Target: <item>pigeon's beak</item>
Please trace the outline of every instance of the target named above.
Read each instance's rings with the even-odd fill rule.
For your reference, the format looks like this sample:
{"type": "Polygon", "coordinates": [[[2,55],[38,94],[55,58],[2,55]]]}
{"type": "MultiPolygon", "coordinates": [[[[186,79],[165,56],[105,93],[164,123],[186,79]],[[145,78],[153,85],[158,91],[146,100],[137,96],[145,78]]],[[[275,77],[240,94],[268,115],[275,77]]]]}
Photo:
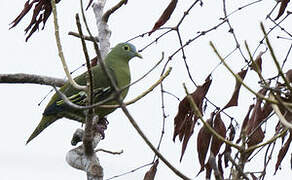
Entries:
{"type": "Polygon", "coordinates": [[[140,55],[137,51],[136,53],[136,57],[143,59],[141,58],[143,58],[142,55],[140,55]]]}

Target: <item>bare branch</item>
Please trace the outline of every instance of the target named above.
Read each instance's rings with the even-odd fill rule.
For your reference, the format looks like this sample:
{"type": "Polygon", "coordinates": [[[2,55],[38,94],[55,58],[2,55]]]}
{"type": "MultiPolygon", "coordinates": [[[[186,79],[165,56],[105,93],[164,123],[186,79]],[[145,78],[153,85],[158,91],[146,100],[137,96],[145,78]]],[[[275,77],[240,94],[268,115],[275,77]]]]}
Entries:
{"type": "Polygon", "coordinates": [[[95,152],[103,152],[114,155],[119,155],[123,153],[123,150],[118,151],[116,152],[103,149],[99,148],[100,149],[96,149],[95,152]]]}
{"type": "MultiPolygon", "coordinates": [[[[75,36],[73,37],[81,38],[80,34],[75,32],[70,31],[69,33],[68,31],[68,35],[75,36]]],[[[88,41],[92,41],[93,42],[90,36],[85,36],[84,34],[84,39],[88,41]]],[[[94,41],[100,42],[99,41],[98,37],[94,37],[94,41]]]]}
{"type": "Polygon", "coordinates": [[[63,68],[69,81],[71,85],[77,89],[84,90],[88,89],[87,88],[86,86],[81,86],[76,83],[73,79],[68,69],[63,52],[61,43],[60,39],[59,28],[57,16],[56,4],[55,0],[51,0],[52,9],[54,17],[54,21],[55,33],[56,42],[58,50],[59,53],[58,53],[63,66],[63,68]]]}
{"type": "Polygon", "coordinates": [[[104,14],[102,17],[102,21],[107,22],[108,22],[108,20],[111,14],[112,14],[117,10],[124,4],[126,4],[128,0],[121,0],[120,2],[106,12],[104,14]]]}
{"type": "Polygon", "coordinates": [[[18,73],[16,74],[0,74],[0,83],[14,83],[12,84],[19,83],[28,83],[33,84],[48,85],[60,87],[64,85],[66,81],[62,79],[49,77],[47,76],[36,75],[30,74],[18,73]]]}

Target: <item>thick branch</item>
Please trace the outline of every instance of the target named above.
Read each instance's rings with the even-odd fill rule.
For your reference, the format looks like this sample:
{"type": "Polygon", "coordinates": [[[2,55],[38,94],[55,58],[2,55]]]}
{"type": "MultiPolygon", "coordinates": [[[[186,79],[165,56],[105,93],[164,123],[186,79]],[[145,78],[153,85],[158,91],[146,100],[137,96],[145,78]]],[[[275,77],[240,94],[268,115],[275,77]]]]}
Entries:
{"type": "Polygon", "coordinates": [[[26,83],[44,85],[48,85],[60,87],[64,85],[66,81],[62,79],[45,76],[36,75],[30,74],[19,73],[15,74],[0,74],[0,83],[14,83],[12,84],[21,83],[26,83]]]}

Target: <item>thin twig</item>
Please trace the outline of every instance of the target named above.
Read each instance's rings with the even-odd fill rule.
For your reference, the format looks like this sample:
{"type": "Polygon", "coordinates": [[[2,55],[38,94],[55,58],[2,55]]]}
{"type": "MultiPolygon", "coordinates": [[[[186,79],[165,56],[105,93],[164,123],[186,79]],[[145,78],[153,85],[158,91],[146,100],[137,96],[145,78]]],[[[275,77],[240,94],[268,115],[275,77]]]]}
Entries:
{"type": "Polygon", "coordinates": [[[119,155],[123,153],[123,150],[118,151],[116,152],[103,149],[99,148],[100,149],[96,149],[95,152],[103,152],[114,155],[119,155]]]}
{"type": "Polygon", "coordinates": [[[191,179],[183,174],[170,163],[155,147],[149,140],[142,131],[136,122],[127,109],[125,104],[120,101],[121,102],[119,102],[124,113],[125,114],[132,125],[145,142],[156,155],[164,162],[166,166],[172,170],[176,175],[185,180],[191,180],[191,179]]]}
{"type": "Polygon", "coordinates": [[[73,79],[68,69],[63,52],[60,38],[59,29],[58,21],[57,17],[57,13],[55,0],[51,0],[51,3],[54,19],[55,35],[57,47],[58,49],[58,53],[63,66],[63,68],[68,79],[68,80],[73,87],[77,89],[84,90],[88,89],[87,88],[87,86],[81,86],[76,83],[73,79]]]}
{"type": "Polygon", "coordinates": [[[233,167],[234,165],[236,169],[239,173],[244,179],[249,180],[249,179],[239,166],[231,156],[230,153],[226,153],[225,155],[228,159],[233,165],[233,167]]]}
{"type": "Polygon", "coordinates": [[[138,170],[151,165],[154,163],[150,162],[152,163],[148,163],[138,167],[127,172],[117,175],[114,176],[110,178],[109,178],[105,180],[109,180],[123,176],[127,174],[132,173],[138,170]]]}
{"type": "Polygon", "coordinates": [[[108,22],[108,20],[111,14],[112,14],[117,10],[124,4],[126,4],[128,0],[121,0],[120,2],[113,7],[107,11],[106,11],[102,17],[102,19],[104,22],[108,22]]]}
{"type": "MultiPolygon", "coordinates": [[[[76,22],[82,45],[84,54],[85,56],[87,68],[87,74],[88,78],[87,79],[87,95],[88,93],[87,100],[87,105],[92,105],[93,101],[93,85],[94,87],[93,80],[93,76],[91,68],[91,66],[87,49],[85,41],[82,30],[80,21],[79,16],[77,13],[75,17],[76,18],[76,22]]],[[[92,108],[88,110],[86,118],[85,129],[83,139],[84,151],[86,156],[92,156],[94,152],[93,146],[92,144],[94,136],[92,131],[93,121],[94,112],[93,108],[92,108]]]]}
{"type": "MultiPolygon", "coordinates": [[[[68,32],[68,36],[69,35],[79,38],[81,37],[79,33],[73,32],[69,31],[71,32],[68,32]]],[[[88,41],[92,41],[91,37],[89,36],[84,36],[84,39],[88,41]]],[[[94,41],[100,42],[99,41],[98,37],[94,37],[95,40],[94,41]]]]}

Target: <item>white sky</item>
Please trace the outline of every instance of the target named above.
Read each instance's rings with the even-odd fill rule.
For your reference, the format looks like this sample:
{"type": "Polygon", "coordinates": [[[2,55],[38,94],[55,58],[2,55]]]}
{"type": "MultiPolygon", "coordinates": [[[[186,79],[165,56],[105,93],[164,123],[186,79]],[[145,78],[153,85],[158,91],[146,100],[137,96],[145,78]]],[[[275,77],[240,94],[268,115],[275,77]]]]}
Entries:
{"type": "MultiPolygon", "coordinates": [[[[0,148],[0,179],[4,180],[25,179],[35,180],[42,179],[69,179],[74,180],[85,179],[85,173],[71,168],[65,161],[65,155],[71,149],[70,140],[75,129],[81,127],[78,123],[67,120],[62,120],[53,124],[29,144],[25,145],[26,140],[40,121],[44,107],[49,98],[39,107],[38,104],[51,88],[46,86],[1,84],[0,97],[1,120],[0,133],[2,141],[0,148]]],[[[0,73],[30,73],[61,78],[65,76],[58,57],[54,38],[52,17],[48,20],[45,30],[34,34],[26,44],[23,31],[30,20],[31,13],[14,29],[8,31],[8,25],[21,11],[25,1],[9,0],[11,1],[0,1],[1,43],[2,58],[0,68],[0,73]]],[[[122,155],[110,155],[99,152],[98,156],[104,169],[105,179],[128,171],[152,161],[154,155],[135,131],[121,111],[117,110],[107,118],[110,122],[105,138],[98,147],[115,151],[124,150],[122,155]]],[[[145,1],[135,1],[129,0],[128,4],[110,17],[109,24],[112,31],[111,46],[126,40],[150,30],[170,0],[160,1],[151,0],[145,1]]],[[[197,84],[201,84],[205,78],[219,62],[209,45],[211,39],[222,55],[228,54],[236,46],[226,24],[216,30],[198,39],[186,48],[187,59],[193,77],[197,84]]],[[[181,144],[177,141],[172,143],[173,125],[173,119],[177,111],[178,101],[173,97],[166,95],[165,105],[167,115],[164,138],[162,144],[161,151],[170,162],[188,176],[194,178],[200,168],[197,157],[196,148],[196,133],[200,127],[196,126],[194,134],[190,140],[182,162],[179,163],[181,144]]],[[[260,21],[264,22],[267,28],[272,27],[271,23],[265,20],[266,15],[274,5],[274,1],[266,0],[242,10],[231,16],[231,21],[243,50],[245,39],[253,51],[263,37],[259,25],[260,21]]],[[[64,51],[70,70],[74,69],[84,62],[82,50],[79,39],[67,36],[68,31],[76,31],[74,16],[76,12],[80,12],[79,1],[74,2],[63,0],[58,6],[58,13],[64,51]]],[[[129,106],[129,110],[151,141],[156,145],[161,133],[162,117],[161,108],[160,91],[158,87],[152,93],[133,105],[129,106]]],[[[195,6],[181,28],[184,42],[196,36],[198,31],[207,30],[220,22],[218,17],[223,17],[222,2],[216,2],[204,1],[204,7],[195,6]]],[[[142,52],[144,59],[133,59],[130,64],[133,80],[138,79],[159,60],[163,50],[167,57],[179,47],[178,40],[176,34],[172,32],[146,50],[142,52]]],[[[207,96],[218,106],[224,106],[233,90],[234,84],[234,79],[224,67],[220,66],[213,74],[213,83],[207,96]]],[[[180,53],[174,57],[170,65],[174,70],[164,83],[165,89],[182,99],[185,95],[182,85],[184,81],[191,92],[195,88],[188,78],[180,53]]],[[[231,108],[227,111],[240,122],[244,118],[248,106],[253,102],[252,97],[246,90],[242,88],[239,102],[240,108],[231,108]]],[[[151,75],[130,89],[127,99],[131,99],[137,96],[157,80],[162,68],[161,64],[151,75]]],[[[286,158],[282,164],[283,170],[277,172],[277,176],[273,176],[275,161],[278,149],[273,155],[273,160],[267,172],[267,179],[276,179],[288,177],[292,175],[289,163],[291,150],[287,154],[286,158]]],[[[278,29],[271,36],[276,53],[280,60],[284,59],[291,42],[286,40],[276,40],[277,35],[287,36],[278,29]]],[[[174,25],[193,1],[179,1],[175,12],[166,26],[174,25]]],[[[265,77],[271,77],[276,74],[276,70],[268,53],[263,56],[263,73],[265,77]]],[[[161,162],[159,163],[156,179],[179,179],[161,162]]],[[[243,68],[244,62],[237,51],[227,61],[236,72],[243,68]]],[[[139,50],[157,37],[162,32],[156,32],[150,37],[146,36],[132,42],[139,50]]],[[[150,167],[143,169],[116,179],[129,180],[143,179],[145,173],[150,167]]],[[[253,72],[249,72],[245,80],[257,90],[258,76],[253,72]]],[[[227,1],[228,13],[252,1],[237,2],[227,1]]],[[[92,30],[96,28],[93,13],[91,9],[86,13],[92,30]]],[[[247,168],[253,170],[263,165],[261,160],[247,165],[247,168]]],[[[270,137],[274,131],[274,124],[267,124],[268,132],[266,136],[270,137]]],[[[285,29],[291,32],[291,25],[287,24],[291,19],[287,19],[285,25],[285,29]]],[[[291,61],[289,57],[285,70],[291,69],[291,61]]],[[[117,2],[112,0],[107,3],[106,9],[117,2]]],[[[209,113],[213,108],[210,104],[205,118],[209,117],[209,113]]],[[[223,120],[229,125],[229,120],[226,116],[222,115],[223,120]]],[[[201,173],[196,179],[204,179],[205,173],[201,173]]],[[[92,46],[89,53],[94,56],[92,46]]],[[[279,149],[279,142],[275,148],[279,149]]]]}

